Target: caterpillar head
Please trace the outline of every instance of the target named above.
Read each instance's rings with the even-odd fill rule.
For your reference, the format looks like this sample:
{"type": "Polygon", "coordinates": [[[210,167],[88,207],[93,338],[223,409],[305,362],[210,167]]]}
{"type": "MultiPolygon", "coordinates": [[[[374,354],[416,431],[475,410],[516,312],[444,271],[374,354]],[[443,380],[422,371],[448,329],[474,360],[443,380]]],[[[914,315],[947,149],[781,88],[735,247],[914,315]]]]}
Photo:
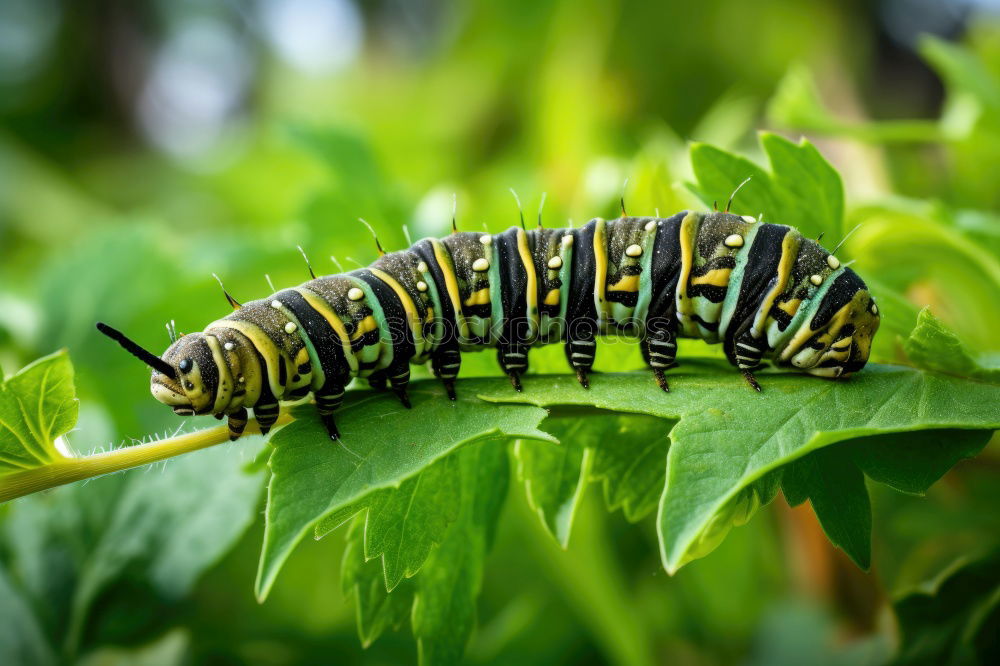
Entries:
{"type": "Polygon", "coordinates": [[[97,323],[98,330],[116,341],[124,348],[152,368],[151,393],[159,401],[171,407],[176,414],[187,415],[210,413],[213,409],[218,383],[219,371],[208,336],[200,333],[186,335],[178,339],[167,349],[162,358],[151,353],[115,329],[102,323],[97,323]]]}
{"type": "Polygon", "coordinates": [[[872,340],[880,324],[879,310],[866,286],[857,275],[848,269],[839,276],[816,308],[809,320],[803,324],[786,347],[780,352],[779,363],[792,366],[813,375],[832,378],[845,377],[863,368],[869,358],[872,340]]]}

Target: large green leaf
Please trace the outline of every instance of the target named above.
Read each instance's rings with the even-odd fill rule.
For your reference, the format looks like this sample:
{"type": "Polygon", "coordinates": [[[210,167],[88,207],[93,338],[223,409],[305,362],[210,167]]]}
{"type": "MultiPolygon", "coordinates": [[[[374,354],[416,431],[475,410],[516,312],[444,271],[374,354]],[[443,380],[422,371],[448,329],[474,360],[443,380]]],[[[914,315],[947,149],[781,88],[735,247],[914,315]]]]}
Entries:
{"type": "Polygon", "coordinates": [[[299,418],[270,439],[274,449],[269,464],[272,473],[269,489],[264,543],[257,583],[257,596],[265,597],[286,557],[300,540],[318,521],[351,505],[376,490],[397,486],[464,443],[486,439],[532,438],[552,441],[552,437],[537,428],[546,411],[528,405],[511,408],[490,407],[475,399],[477,389],[495,383],[495,379],[463,382],[457,402],[448,401],[437,381],[411,384],[412,411],[405,410],[392,395],[353,394],[337,416],[343,440],[333,443],[311,408],[297,410],[299,418]]]}
{"type": "MultiPolygon", "coordinates": [[[[47,494],[23,498],[12,503],[3,527],[7,551],[4,565],[17,574],[16,589],[30,601],[47,630],[49,643],[72,654],[88,643],[87,629],[101,627],[101,616],[110,609],[94,602],[116,585],[142,584],[144,605],[149,603],[150,594],[161,600],[174,600],[187,593],[200,575],[226,552],[253,522],[262,488],[262,473],[246,474],[245,461],[236,447],[223,446],[192,453],[152,468],[59,488],[47,494]]],[[[139,606],[140,600],[133,597],[127,602],[139,606]]],[[[22,642],[31,638],[26,632],[22,642]]]]}
{"type": "Polygon", "coordinates": [[[67,353],[63,350],[34,362],[0,384],[0,476],[27,469],[33,469],[65,458],[55,447],[55,439],[70,430],[76,422],[78,409],[73,381],[73,369],[67,353]]]}
{"type": "MultiPolygon", "coordinates": [[[[716,516],[731,512],[733,502],[754,504],[745,491],[765,475],[825,446],[862,437],[897,432],[950,429],[988,430],[1000,427],[1000,386],[905,367],[872,365],[848,381],[830,382],[795,373],[761,375],[764,393],[753,393],[738,374],[719,363],[698,360],[671,374],[671,393],[660,392],[646,373],[597,375],[589,391],[582,390],[572,377],[537,377],[525,382],[525,393],[515,394],[498,385],[481,394],[484,399],[500,403],[527,403],[541,406],[580,405],[646,414],[679,421],[670,433],[666,486],[661,497],[658,521],[662,562],[670,572],[703,553],[705,531],[717,529],[716,516]]],[[[769,492],[757,489],[752,494],[767,499],[769,492]]],[[[746,510],[732,515],[745,518],[746,510]]]]}
{"type": "Polygon", "coordinates": [[[691,187],[707,205],[725,202],[745,179],[752,178],[738,191],[731,210],[755,216],[763,214],[766,221],[794,226],[807,236],[815,237],[821,233],[837,234],[841,230],[844,213],[844,194],[840,176],[811,143],[804,139],[795,143],[775,134],[765,132],[760,135],[761,145],[770,162],[771,170],[766,171],[749,160],[706,144],[696,143],[691,147],[691,164],[697,183],[691,187]]]}
{"type": "Polygon", "coordinates": [[[998,663],[1000,655],[1000,551],[994,551],[987,556],[958,563],[924,586],[900,597],[894,603],[901,637],[898,653],[892,663],[899,666],[925,664],[983,664],[998,663]]]}

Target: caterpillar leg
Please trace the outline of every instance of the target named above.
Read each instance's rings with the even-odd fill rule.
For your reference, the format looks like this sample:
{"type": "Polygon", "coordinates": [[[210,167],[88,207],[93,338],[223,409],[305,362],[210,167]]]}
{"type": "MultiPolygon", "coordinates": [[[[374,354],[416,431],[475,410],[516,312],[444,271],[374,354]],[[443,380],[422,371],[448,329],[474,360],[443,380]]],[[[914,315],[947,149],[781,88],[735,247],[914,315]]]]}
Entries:
{"type": "Polygon", "coordinates": [[[665,392],[669,392],[669,385],[664,371],[676,365],[676,340],[672,331],[665,329],[655,331],[644,337],[640,344],[643,356],[653,373],[659,387],[665,392]]]}
{"type": "Polygon", "coordinates": [[[228,422],[229,437],[230,441],[236,441],[243,433],[247,424],[249,416],[245,407],[240,409],[228,415],[228,422]]]}
{"type": "Polygon", "coordinates": [[[589,385],[588,374],[591,370],[594,362],[596,349],[595,331],[587,327],[583,329],[576,327],[581,330],[571,331],[565,346],[565,351],[570,364],[576,372],[577,379],[583,388],[588,389],[589,385]]]}
{"type": "Polygon", "coordinates": [[[317,410],[322,422],[326,429],[331,440],[337,441],[341,437],[333,418],[333,414],[341,405],[343,401],[345,391],[343,385],[326,382],[315,394],[317,410]]]}
{"type": "Polygon", "coordinates": [[[385,371],[377,371],[368,376],[367,380],[370,387],[375,390],[382,391],[386,389],[388,377],[385,371]]]}
{"type": "Polygon", "coordinates": [[[454,386],[461,364],[461,356],[458,349],[447,349],[441,351],[433,356],[431,360],[432,370],[435,376],[439,378],[444,384],[447,394],[450,400],[455,401],[457,398],[454,386]]]}
{"type": "Polygon", "coordinates": [[[513,345],[498,348],[497,354],[499,363],[504,371],[509,377],[512,385],[516,392],[521,392],[523,389],[520,379],[521,374],[525,373],[528,367],[527,356],[527,347],[522,345],[513,345]]]}
{"type": "Polygon", "coordinates": [[[253,408],[254,416],[257,420],[262,435],[266,435],[277,420],[280,411],[277,401],[266,404],[258,404],[253,408]]]}
{"type": "Polygon", "coordinates": [[[410,373],[409,366],[407,365],[397,370],[391,370],[388,379],[393,391],[405,408],[411,408],[411,403],[407,394],[407,388],[410,378],[410,373]]]}
{"type": "Polygon", "coordinates": [[[748,330],[736,338],[733,352],[730,359],[741,372],[749,385],[758,392],[762,391],[761,387],[751,371],[760,367],[764,351],[761,347],[761,341],[755,340],[748,330]]]}

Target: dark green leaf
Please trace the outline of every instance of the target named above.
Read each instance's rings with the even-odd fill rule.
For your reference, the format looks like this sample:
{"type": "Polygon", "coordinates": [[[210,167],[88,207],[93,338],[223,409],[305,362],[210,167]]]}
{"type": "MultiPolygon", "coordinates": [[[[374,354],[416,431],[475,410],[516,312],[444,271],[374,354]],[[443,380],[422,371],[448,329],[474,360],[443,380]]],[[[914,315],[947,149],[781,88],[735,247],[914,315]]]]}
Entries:
{"type": "Polygon", "coordinates": [[[587,475],[593,455],[593,450],[584,446],[577,436],[590,425],[584,421],[549,429],[560,440],[561,444],[527,440],[521,440],[516,443],[514,451],[518,462],[518,476],[524,484],[529,504],[541,520],[543,525],[564,548],[568,545],[574,515],[587,480],[587,475]]]}
{"type": "Polygon", "coordinates": [[[462,383],[458,402],[445,400],[439,385],[431,381],[411,384],[412,412],[402,408],[393,396],[360,392],[349,396],[347,404],[337,415],[343,439],[333,443],[311,409],[299,410],[299,419],[279,431],[271,440],[274,448],[269,464],[271,472],[264,543],[257,583],[257,596],[265,597],[285,559],[303,535],[325,516],[336,512],[379,489],[397,486],[466,442],[485,439],[532,438],[552,441],[552,437],[537,428],[546,412],[534,407],[486,407],[474,397],[477,389],[494,384],[496,380],[475,380],[462,383]]]}
{"type": "Polygon", "coordinates": [[[987,664],[1000,662],[1000,557],[1000,551],[995,551],[986,557],[958,564],[924,587],[903,596],[894,602],[901,637],[899,651],[893,663],[898,666],[925,664],[987,664]]]}
{"type": "Polygon", "coordinates": [[[481,393],[486,400],[505,403],[522,402],[539,405],[582,405],[647,414],[680,421],[671,432],[666,485],[660,504],[659,521],[662,560],[668,571],[674,571],[697,554],[704,554],[701,539],[720,512],[732,509],[741,492],[773,470],[824,446],[865,436],[897,432],[950,428],[988,430],[1000,427],[1000,385],[971,381],[905,367],[872,364],[845,383],[825,381],[795,373],[760,374],[764,392],[755,394],[735,371],[716,362],[690,361],[672,374],[670,395],[658,390],[644,373],[599,375],[588,391],[581,390],[572,377],[537,377],[525,382],[525,392],[515,395],[497,386],[481,393]]]}
{"type": "Polygon", "coordinates": [[[366,560],[364,553],[364,519],[360,517],[352,528],[347,547],[344,553],[341,572],[344,594],[354,596],[359,637],[365,647],[370,646],[387,628],[398,628],[409,618],[413,603],[414,583],[408,580],[403,581],[390,593],[386,587],[386,578],[381,561],[377,559],[366,560]]]}
{"type": "Polygon", "coordinates": [[[827,536],[833,544],[844,550],[847,555],[864,570],[868,570],[871,562],[871,505],[863,473],[853,462],[848,452],[840,446],[831,446],[813,452],[785,468],[782,480],[782,488],[789,503],[794,506],[808,499],[827,536]]]}
{"type": "Polygon", "coordinates": [[[399,488],[376,493],[368,505],[367,520],[364,532],[365,558],[371,559],[381,556],[385,574],[385,583],[389,591],[393,590],[404,577],[410,577],[418,571],[427,558],[432,546],[440,542],[449,526],[458,516],[462,490],[456,456],[448,456],[429,466],[419,474],[404,481],[399,488]]]}
{"type": "Polygon", "coordinates": [[[454,664],[460,661],[475,624],[475,607],[481,584],[485,556],[491,544],[500,509],[507,493],[509,469],[506,447],[493,441],[463,448],[456,453],[461,470],[462,482],[461,514],[450,528],[443,542],[434,550],[417,578],[412,620],[421,664],[454,664]]]}

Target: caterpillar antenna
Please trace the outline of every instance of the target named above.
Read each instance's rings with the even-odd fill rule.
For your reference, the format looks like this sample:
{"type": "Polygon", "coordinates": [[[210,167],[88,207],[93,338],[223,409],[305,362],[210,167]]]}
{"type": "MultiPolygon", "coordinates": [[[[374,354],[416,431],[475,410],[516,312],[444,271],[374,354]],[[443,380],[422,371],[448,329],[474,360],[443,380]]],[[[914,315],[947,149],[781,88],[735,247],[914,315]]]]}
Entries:
{"type": "Polygon", "coordinates": [[[120,331],[101,322],[97,322],[96,327],[103,334],[115,341],[131,354],[152,368],[176,381],[178,379],[176,370],[162,359],[145,349],[120,331]]]}

